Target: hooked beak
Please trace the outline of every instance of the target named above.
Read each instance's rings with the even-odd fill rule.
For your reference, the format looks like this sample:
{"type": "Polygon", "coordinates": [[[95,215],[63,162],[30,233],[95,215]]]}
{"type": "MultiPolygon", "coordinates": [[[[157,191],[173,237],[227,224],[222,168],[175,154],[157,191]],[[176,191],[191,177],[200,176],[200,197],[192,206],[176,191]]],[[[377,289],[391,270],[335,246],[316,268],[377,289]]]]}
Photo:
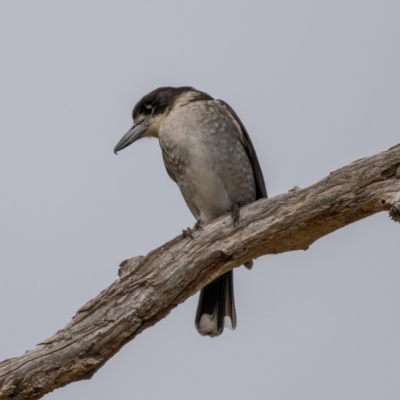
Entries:
{"type": "Polygon", "coordinates": [[[134,125],[121,139],[115,147],[114,149],[114,153],[117,154],[117,152],[127,147],[134,142],[139,139],[146,129],[146,125],[145,127],[143,123],[142,124],[134,125]]]}

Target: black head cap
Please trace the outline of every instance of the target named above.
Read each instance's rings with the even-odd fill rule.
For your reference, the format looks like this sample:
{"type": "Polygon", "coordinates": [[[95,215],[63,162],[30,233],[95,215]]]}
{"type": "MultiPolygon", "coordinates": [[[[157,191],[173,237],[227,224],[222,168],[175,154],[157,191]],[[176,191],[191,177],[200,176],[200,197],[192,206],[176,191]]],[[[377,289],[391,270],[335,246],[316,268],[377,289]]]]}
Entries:
{"type": "Polygon", "coordinates": [[[190,92],[196,93],[195,100],[212,100],[213,98],[207,94],[203,92],[198,91],[192,87],[186,86],[181,87],[161,87],[154,90],[143,97],[135,106],[132,113],[133,119],[139,114],[143,115],[154,114],[160,114],[164,113],[167,108],[172,105],[177,98],[181,95],[185,93],[190,92]]]}

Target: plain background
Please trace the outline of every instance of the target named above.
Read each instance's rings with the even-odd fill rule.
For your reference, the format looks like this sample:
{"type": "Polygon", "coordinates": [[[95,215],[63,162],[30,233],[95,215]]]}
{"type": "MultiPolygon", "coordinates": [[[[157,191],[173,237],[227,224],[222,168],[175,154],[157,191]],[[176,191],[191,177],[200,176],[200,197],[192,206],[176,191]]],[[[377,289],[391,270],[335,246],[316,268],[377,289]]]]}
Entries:
{"type": "MultiPolygon", "coordinates": [[[[143,95],[160,86],[191,85],[229,103],[243,120],[255,144],[271,198],[297,185],[304,188],[352,161],[387,149],[400,142],[400,2],[359,0],[311,1],[77,1],[1,1],[0,6],[0,166],[1,182],[0,215],[0,360],[19,355],[63,327],[83,304],[115,280],[120,261],[147,252],[175,236],[194,222],[177,188],[165,173],[158,142],[144,139],[115,156],[112,149],[132,123],[130,110],[143,95]]],[[[197,295],[189,299],[166,318],[128,344],[89,381],[77,382],[47,395],[47,399],[257,399],[400,399],[400,269],[400,228],[384,212],[342,229],[318,241],[307,251],[260,258],[251,272],[241,269],[235,273],[238,328],[212,340],[198,335],[193,326],[197,295]]]]}

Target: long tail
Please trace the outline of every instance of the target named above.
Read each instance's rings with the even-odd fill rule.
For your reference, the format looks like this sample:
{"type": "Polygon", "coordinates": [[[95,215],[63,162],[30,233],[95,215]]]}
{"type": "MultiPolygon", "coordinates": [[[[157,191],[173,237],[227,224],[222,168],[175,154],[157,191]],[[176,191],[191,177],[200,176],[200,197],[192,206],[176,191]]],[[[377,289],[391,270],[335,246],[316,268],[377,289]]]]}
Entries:
{"type": "Polygon", "coordinates": [[[201,290],[195,321],[196,328],[201,335],[213,337],[218,336],[223,332],[224,327],[235,329],[237,323],[236,316],[236,312],[234,300],[233,277],[233,271],[230,271],[218,278],[201,290]]]}

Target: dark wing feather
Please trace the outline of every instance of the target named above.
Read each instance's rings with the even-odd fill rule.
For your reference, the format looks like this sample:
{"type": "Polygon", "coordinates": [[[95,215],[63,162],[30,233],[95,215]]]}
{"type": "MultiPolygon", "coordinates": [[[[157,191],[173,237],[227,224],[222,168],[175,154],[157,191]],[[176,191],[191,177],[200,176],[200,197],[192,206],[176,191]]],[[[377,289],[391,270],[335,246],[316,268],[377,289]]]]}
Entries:
{"type": "Polygon", "coordinates": [[[234,118],[239,125],[241,129],[242,134],[240,139],[246,152],[252,167],[255,179],[256,185],[256,199],[267,198],[267,192],[263,176],[256,153],[248,133],[242,122],[238,116],[232,108],[227,103],[222,100],[217,100],[217,102],[227,109],[234,118]]]}

